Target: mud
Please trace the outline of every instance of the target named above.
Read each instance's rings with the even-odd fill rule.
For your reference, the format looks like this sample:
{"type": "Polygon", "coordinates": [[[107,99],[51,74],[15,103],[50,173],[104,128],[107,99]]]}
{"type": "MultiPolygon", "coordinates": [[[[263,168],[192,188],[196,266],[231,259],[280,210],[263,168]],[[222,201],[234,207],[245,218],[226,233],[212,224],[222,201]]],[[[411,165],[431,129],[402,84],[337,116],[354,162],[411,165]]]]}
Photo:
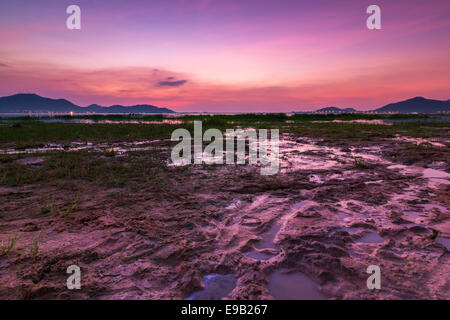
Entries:
{"type": "MultiPolygon", "coordinates": [[[[169,187],[158,192],[147,184],[118,188],[104,188],[88,182],[73,179],[81,195],[76,209],[64,216],[42,210],[52,196],[56,205],[65,208],[70,205],[74,194],[51,183],[0,188],[0,242],[6,249],[12,237],[18,236],[14,248],[0,255],[0,298],[7,299],[378,299],[450,299],[450,259],[449,252],[450,230],[450,184],[448,147],[435,145],[433,151],[436,156],[411,162],[411,158],[393,157],[392,152],[410,142],[397,138],[368,142],[351,141],[341,144],[284,135],[280,143],[281,172],[274,176],[261,176],[257,167],[232,165],[214,166],[190,166],[167,178],[169,187]],[[82,290],[66,289],[66,268],[74,263],[82,269],[82,290]],[[382,275],[381,290],[369,290],[366,285],[368,265],[379,265],[382,275]],[[38,242],[37,254],[32,248],[38,242]]],[[[38,167],[45,153],[19,160],[25,165],[38,167]]],[[[162,170],[170,172],[178,169],[167,164],[162,170]]]]}

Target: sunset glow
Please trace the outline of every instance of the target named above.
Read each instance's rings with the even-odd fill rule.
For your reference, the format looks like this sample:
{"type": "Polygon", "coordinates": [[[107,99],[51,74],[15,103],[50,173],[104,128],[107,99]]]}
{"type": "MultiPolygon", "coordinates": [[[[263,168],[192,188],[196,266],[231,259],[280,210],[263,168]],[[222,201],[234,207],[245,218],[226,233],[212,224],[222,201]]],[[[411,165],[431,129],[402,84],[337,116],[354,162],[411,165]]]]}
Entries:
{"type": "Polygon", "coordinates": [[[53,98],[65,98],[79,105],[98,104],[102,105],[147,103],[180,111],[246,112],[311,110],[323,106],[353,107],[363,110],[381,106],[387,103],[417,96],[449,100],[450,84],[450,58],[450,1],[376,1],[382,11],[382,30],[366,29],[366,9],[373,1],[253,1],[175,0],[129,1],[17,1],[0,2],[0,95],[30,92],[53,98]],[[71,3],[81,7],[82,30],[67,30],[65,22],[67,18],[66,9],[71,3]]]}

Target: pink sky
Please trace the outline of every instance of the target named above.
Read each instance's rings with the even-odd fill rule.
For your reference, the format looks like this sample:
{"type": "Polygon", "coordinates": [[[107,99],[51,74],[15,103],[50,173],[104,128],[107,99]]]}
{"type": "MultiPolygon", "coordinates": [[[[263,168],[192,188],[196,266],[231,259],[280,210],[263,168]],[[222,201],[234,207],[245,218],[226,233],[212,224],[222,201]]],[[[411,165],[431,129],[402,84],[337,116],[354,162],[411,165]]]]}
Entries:
{"type": "Polygon", "coordinates": [[[107,1],[34,1],[17,0],[0,3],[0,96],[24,92],[55,98],[65,98],[79,105],[98,104],[102,105],[147,103],[180,111],[246,112],[311,110],[323,106],[353,107],[364,110],[416,96],[448,100],[450,91],[450,0],[436,1],[360,1],[354,0],[332,1],[197,0],[107,1]],[[381,6],[382,30],[367,30],[366,25],[366,9],[371,3],[381,6]],[[66,7],[72,4],[80,5],[82,17],[82,30],[66,29],[66,7]]]}

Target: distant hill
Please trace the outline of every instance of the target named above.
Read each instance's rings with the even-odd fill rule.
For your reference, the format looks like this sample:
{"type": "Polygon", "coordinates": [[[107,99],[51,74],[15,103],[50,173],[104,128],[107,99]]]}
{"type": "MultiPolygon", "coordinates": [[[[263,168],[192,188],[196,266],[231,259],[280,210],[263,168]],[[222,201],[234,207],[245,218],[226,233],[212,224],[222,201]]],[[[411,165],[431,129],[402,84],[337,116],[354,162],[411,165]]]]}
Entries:
{"type": "Polygon", "coordinates": [[[358,111],[352,108],[343,108],[343,109],[335,107],[326,107],[317,110],[314,112],[323,113],[351,113],[356,112],[358,111]]]}
{"type": "Polygon", "coordinates": [[[0,97],[0,113],[31,112],[54,112],[69,113],[67,112],[82,113],[90,112],[99,113],[175,113],[171,110],[166,108],[161,108],[151,105],[139,105],[129,106],[115,105],[106,107],[93,104],[87,107],[78,106],[67,100],[63,99],[55,99],[47,98],[34,94],[17,94],[5,97],[0,97]]]}
{"type": "Polygon", "coordinates": [[[393,103],[387,105],[375,110],[377,112],[387,112],[410,113],[416,112],[419,113],[431,113],[446,112],[450,112],[450,100],[445,101],[437,100],[427,99],[423,97],[416,97],[404,101],[393,103]]]}

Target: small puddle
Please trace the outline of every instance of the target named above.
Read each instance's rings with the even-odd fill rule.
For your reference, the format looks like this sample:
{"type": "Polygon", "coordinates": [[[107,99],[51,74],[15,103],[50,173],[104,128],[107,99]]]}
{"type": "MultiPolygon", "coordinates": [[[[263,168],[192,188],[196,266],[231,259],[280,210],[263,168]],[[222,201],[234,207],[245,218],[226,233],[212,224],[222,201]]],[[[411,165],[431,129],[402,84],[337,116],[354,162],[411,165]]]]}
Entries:
{"type": "Polygon", "coordinates": [[[426,178],[433,178],[446,179],[450,179],[450,174],[444,171],[428,168],[423,170],[423,177],[426,178]]]}
{"type": "MultiPolygon", "coordinates": [[[[260,240],[253,245],[257,249],[273,249],[278,250],[279,248],[274,242],[275,237],[282,227],[282,223],[279,221],[275,221],[268,231],[262,234],[260,240]]],[[[247,252],[243,253],[243,255],[257,260],[268,260],[270,259],[275,255],[268,253],[254,250],[247,252]]]]}
{"type": "Polygon", "coordinates": [[[406,220],[416,223],[424,223],[424,219],[426,218],[423,214],[422,212],[412,211],[404,211],[403,214],[406,220]]]}
{"type": "MultiPolygon", "coordinates": [[[[382,243],[386,240],[384,238],[380,236],[377,232],[374,231],[370,231],[364,235],[355,242],[358,243],[382,243]]],[[[362,229],[358,227],[346,227],[343,229],[352,234],[359,232],[362,229]]]]}
{"type": "Polygon", "coordinates": [[[271,295],[278,300],[324,300],[327,298],[321,294],[318,289],[318,284],[300,272],[286,273],[281,270],[276,270],[269,278],[269,283],[267,287],[271,295]]]}
{"type": "Polygon", "coordinates": [[[445,207],[441,205],[437,204],[423,204],[422,206],[424,207],[425,211],[429,211],[435,208],[436,210],[437,208],[440,212],[444,213],[448,212],[448,209],[445,207]]]}
{"type": "Polygon", "coordinates": [[[355,242],[362,243],[382,243],[386,240],[384,238],[380,236],[377,232],[372,231],[363,236],[355,242]]]}
{"type": "Polygon", "coordinates": [[[277,234],[280,230],[282,226],[282,224],[278,221],[274,223],[268,231],[261,235],[262,239],[256,243],[255,244],[255,248],[259,249],[270,248],[275,249],[279,249],[277,248],[279,247],[274,244],[274,240],[277,234]]]}
{"type": "Polygon", "coordinates": [[[437,242],[446,247],[447,251],[450,251],[450,238],[437,237],[436,239],[436,243],[437,242]]]}
{"type": "Polygon", "coordinates": [[[17,162],[18,163],[22,165],[38,167],[41,167],[45,160],[44,158],[40,157],[28,157],[30,158],[26,158],[18,159],[17,162]]]}
{"type": "MultiPolygon", "coordinates": [[[[289,215],[284,215],[274,222],[268,231],[263,233],[260,240],[253,245],[257,249],[270,249],[279,250],[279,248],[274,242],[275,239],[289,215]]],[[[268,260],[274,256],[273,254],[259,251],[254,250],[247,252],[243,253],[243,255],[257,260],[268,260]]],[[[291,207],[291,211],[295,213],[300,210],[307,206],[317,204],[313,201],[305,200],[300,202],[296,203],[291,207]]]]}
{"type": "Polygon", "coordinates": [[[348,232],[351,233],[355,233],[359,231],[360,230],[361,230],[360,228],[356,227],[345,227],[347,228],[343,228],[348,232]]]}
{"type": "Polygon", "coordinates": [[[405,136],[396,135],[395,139],[393,140],[403,141],[413,143],[417,145],[424,144],[428,144],[432,145],[436,147],[445,147],[445,145],[441,143],[432,141],[428,139],[418,138],[409,137],[405,136]]]}
{"type": "Polygon", "coordinates": [[[241,200],[237,199],[233,200],[225,209],[230,210],[236,209],[241,204],[241,200]]]}
{"type": "Polygon", "coordinates": [[[249,257],[256,260],[261,260],[265,261],[270,259],[274,257],[275,256],[268,253],[252,250],[254,251],[251,251],[243,253],[244,256],[249,257]]]}
{"type": "Polygon", "coordinates": [[[312,205],[317,204],[316,202],[308,200],[305,200],[294,204],[292,207],[293,210],[300,210],[309,205],[312,205]]]}
{"type": "Polygon", "coordinates": [[[393,124],[380,119],[367,120],[363,119],[357,119],[355,120],[332,120],[326,121],[328,120],[322,121],[311,121],[311,123],[359,123],[363,124],[382,125],[391,125],[393,124]]]}
{"type": "Polygon", "coordinates": [[[309,181],[315,183],[319,184],[323,184],[324,182],[320,176],[316,175],[312,175],[308,177],[309,181]]]}
{"type": "Polygon", "coordinates": [[[212,274],[204,276],[204,284],[205,288],[202,290],[192,294],[185,300],[219,300],[225,297],[235,288],[236,284],[236,279],[234,275],[230,274],[226,275],[218,274],[212,274]]]}
{"type": "Polygon", "coordinates": [[[71,121],[85,124],[183,124],[183,120],[172,120],[168,119],[151,121],[143,120],[100,120],[82,119],[78,120],[71,121]]]}

